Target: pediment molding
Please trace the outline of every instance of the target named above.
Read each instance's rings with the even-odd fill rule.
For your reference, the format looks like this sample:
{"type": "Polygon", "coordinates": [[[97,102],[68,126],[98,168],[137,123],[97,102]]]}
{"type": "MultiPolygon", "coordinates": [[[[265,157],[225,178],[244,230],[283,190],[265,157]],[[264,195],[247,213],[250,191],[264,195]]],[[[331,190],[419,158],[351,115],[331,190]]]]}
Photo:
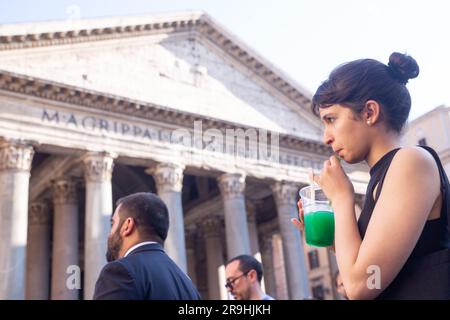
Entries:
{"type": "Polygon", "coordinates": [[[143,23],[144,19],[133,20],[131,16],[117,22],[111,21],[110,24],[116,23],[117,25],[89,27],[89,24],[80,25],[81,29],[58,31],[51,31],[23,34],[8,34],[0,35],[0,51],[24,49],[51,46],[74,44],[88,42],[128,38],[162,34],[190,33],[195,36],[209,40],[233,58],[245,66],[254,74],[260,77],[298,105],[305,107],[310,105],[311,101],[309,92],[291,79],[255,52],[218,24],[205,13],[186,13],[168,17],[161,16],[156,19],[149,16],[147,21],[155,20],[153,22],[143,23]],[[129,20],[130,24],[125,23],[129,20]]]}

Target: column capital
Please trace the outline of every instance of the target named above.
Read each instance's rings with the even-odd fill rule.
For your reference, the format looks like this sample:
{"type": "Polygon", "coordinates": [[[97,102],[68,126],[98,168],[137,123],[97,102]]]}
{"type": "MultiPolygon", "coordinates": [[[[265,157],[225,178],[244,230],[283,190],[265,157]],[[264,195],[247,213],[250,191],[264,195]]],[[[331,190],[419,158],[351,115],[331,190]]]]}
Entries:
{"type": "Polygon", "coordinates": [[[220,236],[221,232],[221,229],[223,225],[222,221],[219,217],[215,216],[217,217],[209,217],[202,221],[201,225],[204,233],[205,237],[215,237],[220,236]]]}
{"type": "Polygon", "coordinates": [[[111,181],[112,173],[114,165],[114,161],[115,155],[107,152],[89,152],[83,159],[85,175],[85,180],[89,182],[98,182],[111,181]]]}
{"type": "Polygon", "coordinates": [[[12,141],[2,139],[0,142],[0,170],[8,170],[31,171],[31,166],[32,160],[34,153],[33,147],[25,143],[18,141],[12,141]]]}
{"type": "Polygon", "coordinates": [[[228,173],[222,175],[217,178],[218,184],[222,195],[225,199],[237,197],[242,196],[244,192],[245,188],[245,175],[238,173],[228,173]]]}
{"type": "Polygon", "coordinates": [[[55,204],[73,204],[77,203],[78,199],[77,194],[77,187],[76,183],[73,179],[66,177],[62,177],[53,181],[52,188],[53,196],[53,200],[55,204]]]}
{"type": "Polygon", "coordinates": [[[29,224],[32,225],[49,224],[51,219],[50,211],[49,209],[49,205],[44,201],[37,201],[30,204],[29,213],[29,224]]]}
{"type": "Polygon", "coordinates": [[[152,175],[155,180],[156,185],[158,192],[168,192],[166,191],[180,192],[182,191],[183,177],[184,165],[180,164],[170,163],[162,163],[154,167],[146,170],[146,173],[152,175]]]}
{"type": "Polygon", "coordinates": [[[298,197],[299,185],[293,182],[285,181],[281,181],[283,182],[278,182],[274,183],[271,187],[276,202],[278,206],[283,205],[295,205],[297,201],[298,197]]]}

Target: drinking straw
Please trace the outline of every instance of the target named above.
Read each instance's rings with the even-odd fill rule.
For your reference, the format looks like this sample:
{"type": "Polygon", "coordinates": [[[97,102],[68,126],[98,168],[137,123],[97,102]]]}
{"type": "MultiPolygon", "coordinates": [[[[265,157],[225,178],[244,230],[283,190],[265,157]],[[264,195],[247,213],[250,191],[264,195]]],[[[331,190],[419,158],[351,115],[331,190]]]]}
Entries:
{"type": "Polygon", "coordinates": [[[315,196],[314,181],[313,176],[314,178],[314,172],[312,168],[309,169],[309,174],[310,190],[311,188],[310,195],[310,199],[312,203],[313,205],[315,201],[315,196]]]}

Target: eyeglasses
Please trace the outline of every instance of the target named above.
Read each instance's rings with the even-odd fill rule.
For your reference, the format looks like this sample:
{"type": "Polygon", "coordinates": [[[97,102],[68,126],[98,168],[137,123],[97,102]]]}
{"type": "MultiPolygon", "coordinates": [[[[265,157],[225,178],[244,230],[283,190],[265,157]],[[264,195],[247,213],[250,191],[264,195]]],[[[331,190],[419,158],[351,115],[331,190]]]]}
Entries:
{"type": "Polygon", "coordinates": [[[225,288],[230,288],[228,289],[233,290],[234,284],[235,281],[242,277],[247,275],[251,270],[249,270],[245,272],[239,276],[233,279],[228,280],[225,285],[225,288]]]}

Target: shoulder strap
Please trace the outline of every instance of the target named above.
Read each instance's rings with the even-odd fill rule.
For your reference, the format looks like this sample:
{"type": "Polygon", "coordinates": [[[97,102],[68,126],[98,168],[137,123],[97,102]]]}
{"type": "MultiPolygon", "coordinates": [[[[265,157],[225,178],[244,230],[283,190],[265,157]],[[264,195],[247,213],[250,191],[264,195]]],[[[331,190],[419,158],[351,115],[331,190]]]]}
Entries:
{"type": "Polygon", "coordinates": [[[450,186],[449,181],[440,159],[438,155],[435,150],[429,147],[425,146],[419,146],[426,150],[432,155],[436,162],[439,170],[440,176],[441,186],[441,190],[443,197],[443,207],[444,211],[441,211],[441,219],[447,219],[447,228],[450,232],[450,219],[449,215],[450,211],[450,201],[449,188],[450,186]]]}
{"type": "Polygon", "coordinates": [[[390,164],[395,155],[400,149],[400,148],[393,150],[389,160],[389,165],[386,166],[385,170],[382,174],[378,184],[375,187],[377,188],[376,193],[374,199],[374,204],[378,201],[379,195],[380,197],[381,192],[385,177],[387,173],[390,166],[390,164]]]}

